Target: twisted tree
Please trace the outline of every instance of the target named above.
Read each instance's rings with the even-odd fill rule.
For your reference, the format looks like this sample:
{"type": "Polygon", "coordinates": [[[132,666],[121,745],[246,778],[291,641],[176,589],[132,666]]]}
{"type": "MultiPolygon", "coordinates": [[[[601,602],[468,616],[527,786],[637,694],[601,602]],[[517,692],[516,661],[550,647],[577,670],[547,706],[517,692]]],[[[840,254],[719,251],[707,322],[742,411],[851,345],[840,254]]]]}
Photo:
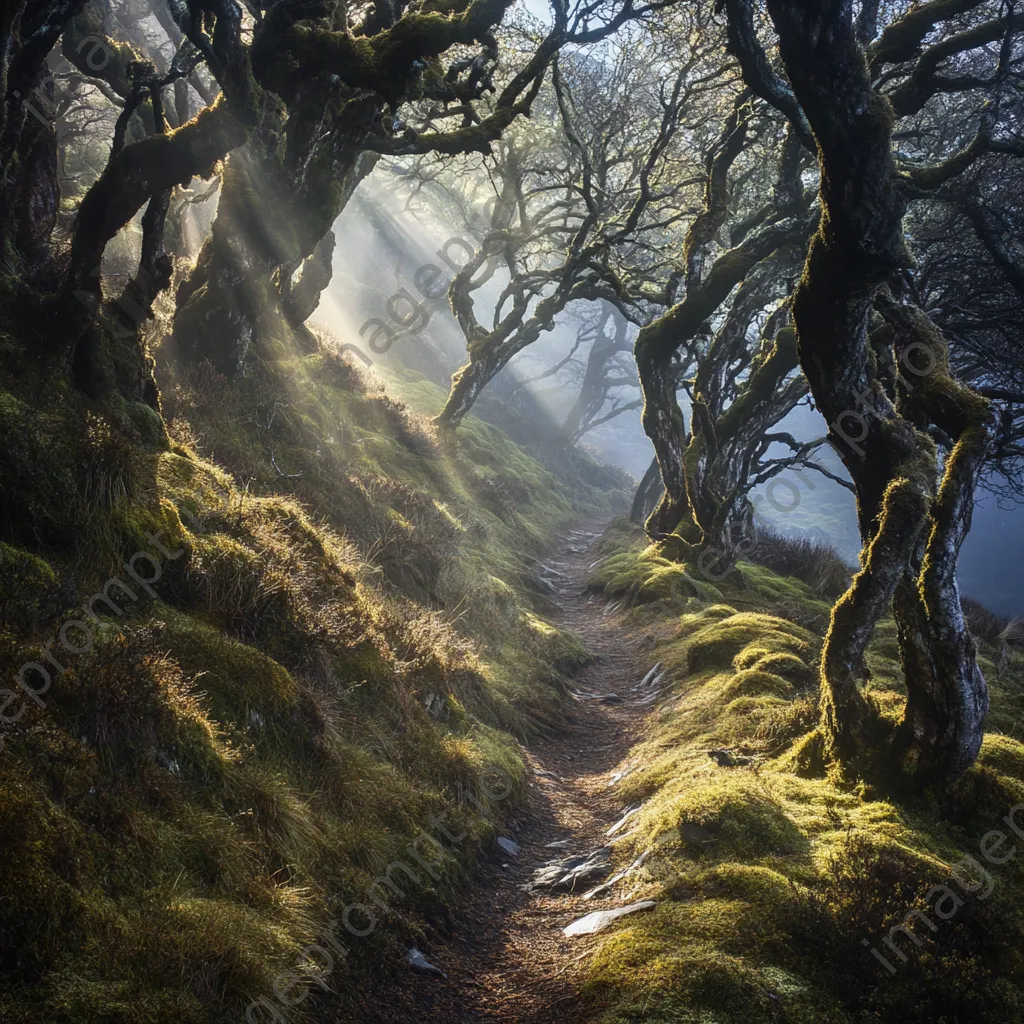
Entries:
{"type": "Polygon", "coordinates": [[[253,27],[253,74],[287,116],[265,117],[259,135],[230,157],[225,167],[217,220],[192,273],[179,289],[175,335],[180,349],[193,358],[207,358],[228,374],[243,364],[254,340],[275,334],[272,326],[281,314],[296,329],[314,305],[329,277],[329,265],[316,250],[355,190],[382,155],[485,153],[519,115],[528,113],[549,62],[562,46],[594,43],[660,3],[634,6],[633,0],[587,5],[560,0],[552,2],[552,26],[507,74],[500,70],[501,45],[495,31],[510,6],[510,0],[462,0],[446,5],[309,3],[298,0],[269,6],[253,27]],[[293,302],[293,282],[300,275],[309,299],[293,302]]]}
{"type": "Polygon", "coordinates": [[[606,300],[627,313],[625,278],[634,272],[638,252],[657,261],[668,230],[683,215],[679,204],[688,182],[680,172],[677,140],[685,121],[681,119],[696,95],[710,86],[692,75],[693,62],[674,63],[669,80],[655,92],[649,82],[649,65],[659,57],[654,45],[632,42],[620,45],[606,66],[580,60],[555,66],[551,91],[543,99],[558,119],[558,132],[543,139],[518,134],[503,141],[500,156],[489,166],[492,214],[481,245],[452,281],[449,294],[452,308],[466,339],[468,360],[453,376],[451,390],[437,422],[448,429],[457,426],[485,386],[516,356],[554,326],[557,316],[573,302],[606,300]],[[475,301],[496,274],[503,284],[487,326],[478,318],[475,301]],[[651,115],[637,121],[638,109],[651,115]]]}
{"type": "Polygon", "coordinates": [[[643,403],[633,396],[638,383],[632,363],[628,321],[621,311],[606,303],[599,311],[599,315],[589,332],[590,345],[575,401],[569,410],[561,426],[561,434],[567,446],[576,444],[590,431],[626,413],[639,409],[643,403]],[[622,388],[628,389],[626,395],[622,394],[622,388]]]}
{"type": "Polygon", "coordinates": [[[820,665],[826,754],[853,765],[879,746],[880,723],[863,693],[865,649],[877,620],[891,605],[896,620],[908,696],[903,722],[893,738],[893,750],[926,778],[948,779],[967,768],[979,750],[988,698],[970,635],[964,624],[955,572],[959,549],[970,525],[973,493],[999,431],[998,415],[990,402],[953,374],[947,338],[913,299],[905,283],[912,266],[905,222],[908,204],[928,198],[991,154],[1016,154],[1022,148],[1001,105],[1002,86],[1019,50],[1020,19],[1011,5],[935,0],[892,12],[892,21],[880,27],[879,4],[865,4],[856,19],[852,2],[767,0],[786,80],[779,77],[751,25],[753,3],[726,0],[732,40],[751,88],[774,104],[799,129],[809,124],[818,151],[821,215],[792,304],[800,362],[817,405],[856,488],[863,547],[861,570],[834,609],[820,665]],[[913,152],[903,152],[923,125],[901,121],[952,96],[958,115],[913,152]],[[940,467],[934,435],[951,445],[940,467]]]}
{"type": "MultiPolygon", "coordinates": [[[[749,92],[740,92],[706,151],[702,201],[683,238],[680,268],[666,286],[666,313],[642,327],[634,350],[644,395],[643,426],[653,444],[665,491],[647,522],[648,531],[676,557],[688,557],[713,547],[719,560],[734,558],[734,522],[747,519],[746,494],[755,483],[750,474],[763,432],[789,412],[801,395],[800,386],[781,388],[797,361],[788,333],[780,332],[755,357],[747,331],[772,298],[759,268],[777,252],[785,253],[809,234],[808,206],[800,180],[801,156],[795,132],[772,140],[770,132],[754,132],[758,109],[749,92]],[[752,167],[777,167],[778,178],[769,203],[736,203],[735,191],[752,183],[752,167]],[[677,398],[680,362],[698,366],[693,388],[693,414],[689,433],[677,398]],[[732,173],[741,156],[749,164],[732,173]],[[721,319],[717,332],[711,321],[721,319]]],[[[777,269],[785,283],[786,275],[783,261],[777,269]]],[[[749,193],[761,197],[763,187],[749,193]]]]}
{"type": "Polygon", "coordinates": [[[60,331],[58,358],[72,365],[78,385],[97,395],[112,393],[156,405],[156,390],[139,327],[172,277],[172,261],[164,237],[168,211],[180,209],[173,196],[193,179],[220,174],[219,214],[195,267],[178,292],[177,350],[192,359],[208,359],[228,374],[242,366],[254,342],[281,337],[283,323],[309,342],[301,327],[329,276],[330,225],[381,154],[483,151],[531,104],[549,61],[563,44],[590,44],[661,4],[634,7],[633,0],[581,5],[554,0],[551,25],[506,73],[499,71],[502,47],[493,33],[509,6],[508,0],[461,0],[448,4],[351,5],[333,0],[285,0],[241,5],[234,0],[158,0],[146,28],[118,26],[98,5],[82,0],[8,4],[1,21],[7,44],[0,55],[5,93],[0,119],[0,245],[13,274],[5,281],[29,305],[30,294],[51,293],[72,329],[60,331]],[[106,164],[78,203],[66,259],[55,262],[51,248],[60,204],[49,57],[58,46],[66,63],[118,110],[106,164]],[[102,292],[101,260],[109,243],[143,209],[141,264],[117,302],[102,292]],[[193,96],[202,101],[193,117],[193,96]]]}

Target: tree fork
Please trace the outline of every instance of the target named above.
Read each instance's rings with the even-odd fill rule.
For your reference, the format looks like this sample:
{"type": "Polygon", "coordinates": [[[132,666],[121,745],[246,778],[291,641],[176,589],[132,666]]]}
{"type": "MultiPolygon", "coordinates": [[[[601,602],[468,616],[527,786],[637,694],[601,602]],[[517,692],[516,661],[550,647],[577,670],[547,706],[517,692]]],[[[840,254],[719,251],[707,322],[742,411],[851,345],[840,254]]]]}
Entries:
{"type": "Polygon", "coordinates": [[[820,676],[822,725],[826,757],[847,765],[860,764],[876,744],[877,734],[870,706],[860,690],[866,679],[864,654],[878,620],[889,606],[924,525],[928,507],[928,497],[920,484],[907,478],[899,478],[889,483],[882,501],[879,528],[863,555],[863,566],[833,608],[822,651],[820,676]]]}

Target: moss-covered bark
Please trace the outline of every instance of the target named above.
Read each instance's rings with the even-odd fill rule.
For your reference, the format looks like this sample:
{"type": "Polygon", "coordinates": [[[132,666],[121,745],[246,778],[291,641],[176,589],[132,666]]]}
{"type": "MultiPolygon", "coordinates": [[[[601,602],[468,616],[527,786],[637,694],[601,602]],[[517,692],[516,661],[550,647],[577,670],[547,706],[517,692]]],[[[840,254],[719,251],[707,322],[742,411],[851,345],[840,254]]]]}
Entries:
{"type": "Polygon", "coordinates": [[[758,263],[780,247],[806,236],[807,222],[801,218],[786,218],[754,231],[739,245],[717,257],[703,279],[694,278],[683,299],[667,313],[641,330],[634,349],[644,400],[642,423],[654,446],[666,491],[646,525],[652,536],[665,537],[677,531],[688,543],[699,542],[700,534],[694,522],[688,499],[684,458],[689,442],[677,396],[678,382],[673,360],[699,337],[707,321],[727,299],[730,293],[758,263]]]}
{"type": "Polygon", "coordinates": [[[52,251],[51,238],[57,219],[60,200],[58,178],[58,152],[56,132],[51,124],[41,124],[34,121],[22,131],[17,158],[17,173],[11,190],[12,202],[11,217],[4,220],[22,271],[30,280],[48,268],[52,251]]]}
{"type": "MultiPolygon", "coordinates": [[[[482,244],[463,268],[455,275],[449,288],[449,298],[452,310],[467,341],[468,361],[453,375],[449,395],[434,422],[446,429],[455,429],[466,415],[483,389],[513,358],[553,327],[557,316],[571,301],[583,299],[596,300],[609,294],[600,281],[577,275],[587,265],[579,254],[570,255],[559,270],[554,291],[539,301],[531,312],[530,303],[533,297],[530,292],[522,290],[515,296],[507,313],[491,330],[486,329],[476,318],[473,296],[478,284],[477,278],[493,250],[493,234],[482,244]]],[[[505,229],[498,226],[498,235],[505,229]]]]}
{"type": "Polygon", "coordinates": [[[630,521],[641,526],[647,519],[658,502],[662,488],[661,475],[658,460],[654,457],[642,478],[638,486],[631,506],[630,521]]]}
{"type": "Polygon", "coordinates": [[[956,442],[946,457],[942,474],[911,562],[897,591],[894,606],[908,691],[908,701],[900,738],[900,749],[913,750],[919,772],[939,777],[956,774],[969,766],[977,755],[989,702],[985,681],[978,667],[975,644],[964,620],[956,574],[959,551],[971,524],[974,492],[998,428],[997,415],[991,404],[954,379],[950,372],[947,343],[941,332],[917,306],[896,302],[884,291],[877,302],[895,337],[899,364],[929,369],[911,388],[901,381],[897,408],[907,416],[922,416],[956,442]]]}
{"type": "MultiPolygon", "coordinates": [[[[823,724],[828,752],[845,763],[857,763],[877,742],[868,706],[858,688],[866,676],[864,653],[876,622],[896,595],[902,657],[910,697],[901,734],[905,747],[915,748],[921,770],[947,778],[971,764],[980,746],[987,699],[971,642],[964,628],[955,581],[956,555],[970,521],[970,494],[991,435],[986,404],[950,377],[941,336],[893,300],[883,306],[893,330],[897,365],[915,370],[905,357],[912,342],[928,351],[931,365],[915,372],[912,398],[904,391],[893,404],[876,370],[867,332],[868,316],[886,281],[910,265],[901,227],[906,204],[892,156],[893,113],[889,102],[873,90],[864,54],[845,5],[831,2],[810,6],[784,0],[768,0],[786,69],[819,146],[822,215],[793,304],[801,364],[834,443],[855,483],[864,548],[861,571],[835,607],[821,660],[823,724]],[[959,439],[937,489],[935,445],[918,427],[923,417],[959,439]]],[[[891,55],[901,34],[885,33],[873,52],[891,55]]],[[[921,40],[904,25],[901,32],[916,44],[921,40]]]]}
{"type": "Polygon", "coordinates": [[[79,14],[85,0],[48,0],[32,3],[21,0],[12,0],[0,9],[0,142],[0,261],[17,269],[22,285],[33,280],[48,287],[47,272],[50,268],[50,239],[59,206],[56,139],[53,127],[53,82],[48,76],[47,59],[67,24],[79,14]]]}
{"type": "Polygon", "coordinates": [[[692,386],[692,413],[688,443],[683,458],[684,485],[692,524],[685,524],[692,537],[691,556],[711,552],[703,558],[705,566],[713,556],[716,573],[727,572],[750,537],[752,513],[748,493],[759,480],[755,469],[771,444],[770,428],[792,409],[807,390],[803,376],[791,376],[798,365],[794,330],[786,324],[790,312],[780,283],[786,280],[796,252],[791,246],[758,265],[745,279],[733,297],[726,317],[698,362],[692,386]],[[764,325],[765,336],[758,345],[748,340],[758,314],[777,301],[776,308],[764,325]]]}
{"type": "Polygon", "coordinates": [[[215,226],[190,279],[179,292],[175,334],[177,347],[191,359],[209,358],[224,373],[235,373],[255,344],[287,324],[302,342],[310,339],[303,324],[329,278],[329,268],[315,254],[362,178],[369,173],[381,152],[481,152],[530,102],[521,95],[543,68],[543,61],[532,76],[503,90],[490,117],[467,119],[464,127],[446,132],[396,131],[395,112],[405,101],[426,96],[469,103],[489,87],[483,69],[468,83],[440,68],[437,58],[454,46],[481,43],[488,55],[481,69],[496,57],[490,31],[503,15],[509,0],[454,0],[384,17],[383,8],[372,9],[361,24],[342,27],[311,18],[307,6],[281,4],[271,9],[253,36],[252,65],[255,79],[287,109],[287,121],[262,125],[245,152],[229,158],[215,226]],[[290,276],[305,263],[306,267],[296,291],[290,276]]]}
{"type": "Polygon", "coordinates": [[[499,372],[502,367],[496,353],[488,352],[475,359],[471,359],[453,374],[449,393],[441,411],[434,420],[441,428],[452,429],[458,426],[470,410],[489,380],[499,372]]]}
{"type": "Polygon", "coordinates": [[[317,307],[322,293],[332,278],[332,259],[336,243],[335,232],[328,230],[309,257],[302,264],[297,278],[293,283],[289,274],[288,281],[282,281],[282,291],[285,296],[281,307],[293,330],[300,330],[317,307]]]}
{"type": "Polygon", "coordinates": [[[684,460],[685,482],[691,514],[701,533],[696,546],[698,551],[715,550],[719,572],[732,566],[742,541],[750,539],[749,491],[755,482],[751,471],[767,447],[766,434],[771,426],[787,414],[806,391],[802,379],[785,384],[786,379],[798,365],[793,328],[782,327],[773,340],[764,342],[747,379],[736,391],[727,410],[720,407],[726,396],[713,392],[713,380],[725,371],[714,345],[702,361],[696,379],[690,440],[684,460]]]}
{"type": "MultiPolygon", "coordinates": [[[[231,154],[225,164],[216,220],[191,275],[178,289],[174,336],[175,349],[189,361],[210,360],[222,373],[235,374],[261,338],[280,333],[281,278],[313,254],[371,164],[358,147],[342,150],[329,165],[318,167],[310,188],[311,196],[295,192],[275,160],[268,158],[259,146],[248,146],[231,154]]],[[[317,290],[314,299],[300,297],[290,308],[295,317],[320,297],[317,290]]]]}
{"type": "Polygon", "coordinates": [[[106,245],[152,196],[197,176],[209,176],[216,162],[247,136],[248,128],[222,99],[177,131],[152,136],[124,147],[85,196],[79,208],[71,251],[72,274],[77,286],[94,287],[101,258],[106,245]]]}

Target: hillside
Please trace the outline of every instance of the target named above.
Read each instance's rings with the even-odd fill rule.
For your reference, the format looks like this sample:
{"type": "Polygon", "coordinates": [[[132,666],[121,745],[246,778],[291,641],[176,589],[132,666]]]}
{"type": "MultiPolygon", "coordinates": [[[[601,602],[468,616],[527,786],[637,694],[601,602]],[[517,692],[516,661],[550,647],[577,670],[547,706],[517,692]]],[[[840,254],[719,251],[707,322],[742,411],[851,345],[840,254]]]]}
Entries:
{"type": "Polygon", "coordinates": [[[556,476],[489,424],[471,420],[455,445],[442,446],[384,387],[329,352],[264,364],[260,374],[232,384],[210,373],[178,379],[163,393],[165,424],[142,404],[94,403],[44,375],[9,337],[4,341],[0,423],[0,611],[4,696],[0,781],[3,1021],[220,1021],[240,1018],[251,1000],[271,995],[276,974],[291,964],[307,986],[317,969],[300,955],[348,905],[364,901],[374,879],[439,817],[465,840],[437,851],[437,868],[358,940],[330,987],[312,985],[299,1017],[323,1013],[319,1003],[345,1005],[444,909],[525,789],[521,742],[557,724],[568,674],[586,655],[574,636],[552,627],[534,563],[559,530],[581,515],[623,506],[624,494],[582,482],[588,472],[607,486],[607,474],[581,460],[556,476]]]}
{"type": "MultiPolygon", "coordinates": [[[[834,596],[844,585],[842,564],[826,549],[768,538],[752,553],[763,563],[741,562],[736,572],[714,586],[657,557],[638,531],[620,523],[604,536],[592,582],[618,609],[620,628],[651,643],[646,661],[662,665],[657,704],[643,725],[642,736],[616,768],[621,804],[643,804],[619,859],[623,864],[647,850],[647,884],[634,887],[629,899],[656,898],[660,905],[597,945],[583,975],[595,1020],[743,1024],[780,1021],[855,1024],[867,1021],[949,1022],[1018,1020],[1024,1012],[1022,946],[1024,875],[1014,853],[1024,825],[1024,744],[1017,738],[1024,694],[1024,660],[998,639],[1007,622],[972,604],[967,610],[993,700],[979,762],[945,793],[924,795],[884,763],[854,779],[825,766],[821,758],[816,664],[834,596]]],[[[905,700],[892,620],[882,621],[868,651],[869,699],[892,728],[898,723],[905,700]]]]}

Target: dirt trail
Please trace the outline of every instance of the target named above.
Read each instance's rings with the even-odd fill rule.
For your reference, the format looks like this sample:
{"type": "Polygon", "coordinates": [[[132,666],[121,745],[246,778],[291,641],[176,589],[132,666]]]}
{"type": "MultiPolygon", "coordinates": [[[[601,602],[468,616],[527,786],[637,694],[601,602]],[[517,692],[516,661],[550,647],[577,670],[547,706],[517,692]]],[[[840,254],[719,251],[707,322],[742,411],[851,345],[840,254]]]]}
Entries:
{"type": "Polygon", "coordinates": [[[581,1024],[587,1019],[579,1008],[572,978],[576,964],[597,944],[593,937],[566,939],[561,928],[589,913],[622,905],[631,887],[629,879],[614,887],[608,898],[582,899],[595,882],[565,896],[524,892],[536,868],[555,858],[588,853],[610,843],[605,832],[622,817],[623,802],[610,778],[636,738],[645,711],[632,689],[650,667],[650,659],[604,611],[606,602],[583,592],[588,568],[597,557],[592,548],[604,523],[579,523],[545,564],[563,574],[552,578],[557,592],[550,597],[557,610],[549,616],[558,626],[577,632],[597,661],[581,671],[572,684],[575,691],[618,694],[622,703],[604,703],[591,699],[573,699],[561,734],[532,743],[527,760],[535,773],[528,800],[510,837],[523,848],[517,857],[498,857],[483,868],[478,884],[452,916],[451,935],[426,947],[427,957],[449,975],[446,980],[407,970],[380,995],[383,1005],[367,1021],[444,1024],[581,1024]],[[568,849],[548,848],[549,842],[571,840],[568,849]]]}

